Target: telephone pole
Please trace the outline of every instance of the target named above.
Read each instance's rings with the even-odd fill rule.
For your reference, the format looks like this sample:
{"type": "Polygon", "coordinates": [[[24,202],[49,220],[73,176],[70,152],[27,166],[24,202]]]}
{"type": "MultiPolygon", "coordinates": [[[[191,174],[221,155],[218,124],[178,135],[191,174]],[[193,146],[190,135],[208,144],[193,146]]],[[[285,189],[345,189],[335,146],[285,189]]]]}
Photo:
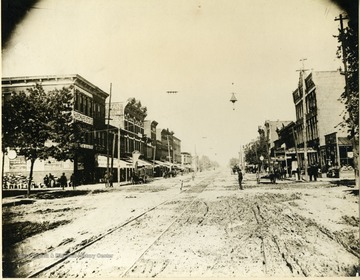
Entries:
{"type": "MultiPolygon", "coordinates": [[[[343,39],[341,39],[342,55],[342,59],[344,66],[345,85],[345,90],[347,97],[348,95],[348,80],[347,78],[348,72],[346,58],[346,49],[343,42],[343,39]]],[[[347,16],[343,17],[342,13],[341,15],[340,13],[339,18],[335,18],[335,21],[340,21],[340,28],[341,36],[340,34],[341,38],[344,33],[343,20],[349,19],[348,18],[347,16]]]]}
{"type": "Polygon", "coordinates": [[[305,75],[305,71],[308,69],[304,69],[304,62],[307,58],[300,59],[301,63],[302,61],[302,69],[298,70],[299,71],[300,71],[301,80],[302,92],[302,99],[303,119],[303,133],[304,153],[304,158],[303,163],[305,178],[304,176],[305,181],[308,181],[308,164],[307,145],[307,129],[306,110],[306,92],[305,75]]]}
{"type": "Polygon", "coordinates": [[[110,121],[111,103],[112,87],[112,83],[110,83],[110,87],[109,102],[108,114],[107,123],[107,131],[106,135],[107,141],[107,160],[106,183],[108,186],[109,182],[109,129],[110,121]]]}

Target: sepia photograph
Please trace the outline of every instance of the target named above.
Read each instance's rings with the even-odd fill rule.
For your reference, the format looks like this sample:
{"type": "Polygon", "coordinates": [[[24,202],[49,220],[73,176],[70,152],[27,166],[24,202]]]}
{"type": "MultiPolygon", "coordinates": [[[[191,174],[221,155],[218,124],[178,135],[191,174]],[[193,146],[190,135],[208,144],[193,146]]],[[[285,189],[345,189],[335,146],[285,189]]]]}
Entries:
{"type": "Polygon", "coordinates": [[[359,115],[359,1],[335,0],[1,0],[2,44],[1,154],[2,210],[2,278],[228,278],[349,277],[360,276],[359,115]]]}

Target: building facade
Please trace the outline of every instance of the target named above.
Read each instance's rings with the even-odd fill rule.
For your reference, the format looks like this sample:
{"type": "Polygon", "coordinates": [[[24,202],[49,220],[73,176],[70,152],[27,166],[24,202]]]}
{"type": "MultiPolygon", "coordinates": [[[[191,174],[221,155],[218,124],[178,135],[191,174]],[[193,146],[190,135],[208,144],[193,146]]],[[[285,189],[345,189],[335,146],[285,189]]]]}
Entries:
{"type": "Polygon", "coordinates": [[[178,138],[174,136],[173,137],[173,163],[181,164],[181,140],[178,138]]]}
{"type": "Polygon", "coordinates": [[[144,123],[144,132],[147,139],[147,148],[145,158],[150,161],[151,160],[155,160],[156,138],[156,129],[158,124],[159,123],[153,120],[145,120],[144,123]]]}
{"type": "MultiPolygon", "coordinates": [[[[34,166],[34,182],[42,182],[42,178],[47,174],[51,173],[55,176],[59,177],[64,171],[68,178],[73,174],[77,184],[83,184],[96,182],[99,178],[97,178],[97,169],[96,154],[104,152],[106,146],[105,119],[105,101],[108,96],[108,94],[79,75],[63,75],[59,76],[39,76],[2,78],[2,94],[3,98],[10,94],[22,91],[26,92],[26,89],[33,87],[37,84],[41,84],[45,92],[66,87],[72,87],[73,103],[72,117],[79,125],[82,131],[85,131],[83,142],[80,144],[72,163],[71,161],[60,162],[51,158],[45,161],[37,160],[34,166]]],[[[25,159],[20,156],[13,160],[6,159],[4,171],[6,173],[28,174],[29,166],[25,159]]]]}
{"type": "Polygon", "coordinates": [[[191,167],[192,165],[192,155],[190,153],[186,152],[181,152],[181,165],[186,166],[187,166],[191,167]]]}
{"type": "MultiPolygon", "coordinates": [[[[327,151],[327,146],[325,136],[331,134],[336,133],[337,137],[346,137],[347,133],[340,125],[342,121],[342,114],[345,108],[344,104],[341,102],[340,97],[344,90],[345,84],[344,78],[339,71],[313,71],[304,78],[305,84],[305,100],[303,94],[303,86],[300,80],[298,87],[293,93],[293,98],[296,114],[296,125],[295,129],[299,148],[304,148],[304,134],[303,119],[305,114],[306,120],[306,138],[308,150],[308,159],[310,164],[316,162],[321,166],[325,166],[329,164],[338,165],[340,162],[334,162],[329,159],[327,151]],[[302,105],[305,101],[305,106],[302,105]],[[305,107],[305,112],[302,108],[305,107]]],[[[303,153],[299,155],[303,158],[303,153]]]]}

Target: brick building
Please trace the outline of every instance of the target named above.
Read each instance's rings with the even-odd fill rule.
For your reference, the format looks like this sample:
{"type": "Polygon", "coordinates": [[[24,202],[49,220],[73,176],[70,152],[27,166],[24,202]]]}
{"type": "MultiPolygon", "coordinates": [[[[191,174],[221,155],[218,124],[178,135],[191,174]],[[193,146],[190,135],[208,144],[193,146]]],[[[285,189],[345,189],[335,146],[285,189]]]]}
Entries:
{"type": "MultiPolygon", "coordinates": [[[[45,161],[39,160],[35,161],[33,178],[35,183],[42,182],[42,178],[47,174],[51,173],[59,178],[64,171],[68,178],[73,174],[78,183],[92,183],[98,181],[99,172],[96,160],[97,154],[104,153],[106,145],[105,120],[105,101],[108,96],[108,94],[79,75],[56,75],[51,76],[36,76],[20,77],[2,78],[2,95],[3,99],[9,94],[22,91],[26,92],[26,89],[34,86],[40,83],[46,92],[56,89],[72,86],[73,102],[73,108],[72,115],[75,122],[78,122],[82,129],[86,131],[84,139],[80,145],[73,162],[69,161],[61,162],[51,158],[45,161]]],[[[28,175],[29,166],[23,157],[19,156],[13,160],[6,159],[4,170],[5,174],[12,173],[28,175]]]]}
{"type": "MultiPolygon", "coordinates": [[[[323,166],[331,164],[339,164],[339,149],[336,149],[336,156],[337,162],[333,162],[329,157],[328,149],[325,136],[335,133],[335,137],[336,141],[331,141],[332,145],[337,142],[346,138],[347,132],[339,125],[342,121],[342,114],[345,108],[344,104],[341,102],[340,97],[344,90],[345,84],[344,76],[339,71],[314,71],[305,77],[306,127],[306,137],[308,149],[308,157],[309,163],[316,162],[323,166]]],[[[297,88],[293,93],[293,98],[296,114],[296,122],[295,131],[301,158],[303,158],[303,149],[304,145],[303,132],[303,118],[304,114],[303,109],[303,93],[301,80],[297,88]]],[[[342,140],[343,146],[346,150],[350,151],[351,147],[342,140]]],[[[350,162],[347,158],[342,157],[343,162],[345,161],[350,162]]]]}

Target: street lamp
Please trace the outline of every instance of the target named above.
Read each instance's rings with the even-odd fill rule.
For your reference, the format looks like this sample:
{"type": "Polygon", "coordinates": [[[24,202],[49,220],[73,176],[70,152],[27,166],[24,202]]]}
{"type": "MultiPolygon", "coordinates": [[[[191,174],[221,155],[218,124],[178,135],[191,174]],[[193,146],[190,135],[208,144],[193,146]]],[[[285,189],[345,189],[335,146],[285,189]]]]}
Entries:
{"type": "MultiPolygon", "coordinates": [[[[237,100],[236,96],[235,98],[235,94],[233,91],[231,98],[230,97],[230,102],[234,103],[233,104],[233,110],[235,110],[234,105],[237,100]]],[[[234,83],[231,84],[234,85],[234,83]]]]}
{"type": "Polygon", "coordinates": [[[237,100],[236,96],[235,98],[235,93],[232,93],[232,98],[231,96],[230,102],[234,103],[233,104],[233,110],[235,110],[234,105],[237,100]]]}

